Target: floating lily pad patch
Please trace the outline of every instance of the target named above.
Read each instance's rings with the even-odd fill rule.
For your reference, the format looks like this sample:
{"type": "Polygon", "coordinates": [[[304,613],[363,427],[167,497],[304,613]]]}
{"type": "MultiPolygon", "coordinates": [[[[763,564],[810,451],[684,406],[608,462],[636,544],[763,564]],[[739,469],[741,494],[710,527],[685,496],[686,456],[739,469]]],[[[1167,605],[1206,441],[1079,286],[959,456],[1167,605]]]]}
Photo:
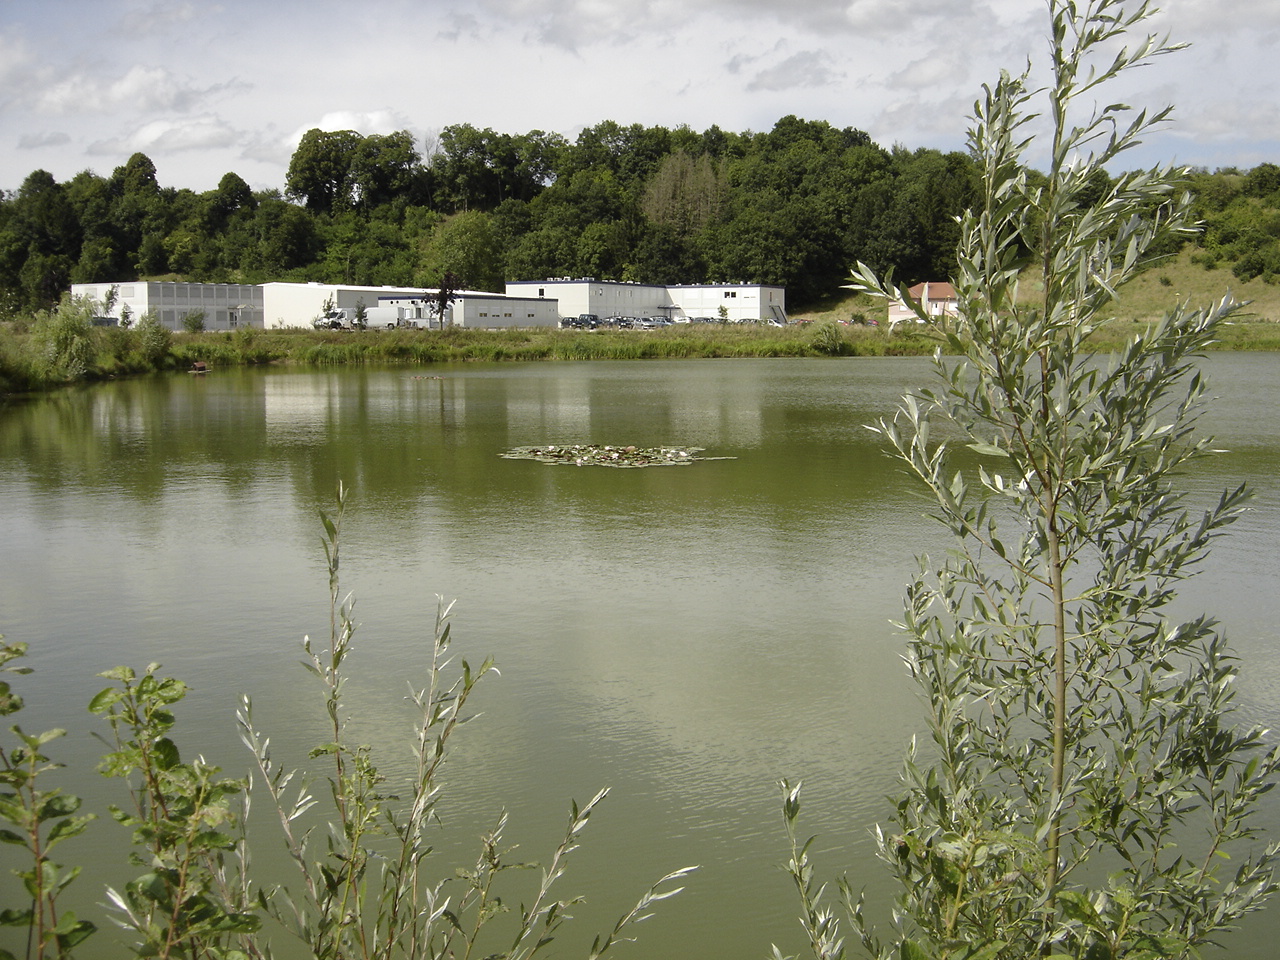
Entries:
{"type": "Polygon", "coordinates": [[[499,455],[508,459],[529,459],[543,462],[585,466],[590,465],[634,468],[655,466],[684,465],[702,460],[735,459],[727,457],[699,457],[704,448],[692,447],[648,447],[584,444],[553,445],[517,447],[499,455]]]}

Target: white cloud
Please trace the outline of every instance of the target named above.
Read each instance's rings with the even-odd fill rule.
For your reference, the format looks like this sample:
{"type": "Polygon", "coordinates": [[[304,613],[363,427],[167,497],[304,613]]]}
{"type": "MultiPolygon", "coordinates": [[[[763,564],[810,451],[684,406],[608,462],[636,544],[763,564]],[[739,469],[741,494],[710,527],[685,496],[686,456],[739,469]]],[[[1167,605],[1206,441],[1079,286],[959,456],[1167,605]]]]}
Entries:
{"type": "Polygon", "coordinates": [[[1159,4],[1161,11],[1156,20],[1160,25],[1171,25],[1175,33],[1174,40],[1196,41],[1201,37],[1227,34],[1236,35],[1252,35],[1256,42],[1274,42],[1276,31],[1280,30],[1280,6],[1270,0],[1165,0],[1159,4]]]}
{"type": "Polygon", "coordinates": [[[25,92],[39,86],[39,68],[29,46],[21,37],[0,33],[0,111],[22,100],[25,92]]]}
{"type": "Polygon", "coordinates": [[[833,30],[849,32],[901,33],[924,18],[949,16],[972,7],[986,8],[984,4],[962,3],[953,0],[742,0],[474,0],[470,5],[504,21],[540,22],[545,28],[548,42],[556,42],[555,33],[562,43],[588,44],[595,39],[612,39],[642,31],[680,28],[701,17],[725,21],[771,21],[803,26],[806,30],[823,33],[833,30]]]}
{"type": "Polygon", "coordinates": [[[87,73],[79,73],[65,78],[40,93],[35,102],[35,108],[41,112],[55,114],[78,114],[124,110],[142,114],[166,111],[187,112],[197,108],[211,95],[233,89],[247,90],[249,86],[234,80],[205,87],[196,86],[187,78],[180,78],[165,68],[136,65],[121,75],[109,80],[87,73]]]}
{"type": "Polygon", "coordinates": [[[245,140],[239,152],[240,158],[277,168],[280,172],[279,181],[275,186],[283,186],[284,172],[288,165],[294,150],[299,142],[301,134],[281,136],[274,128],[270,127],[252,135],[245,140]]]}
{"type": "Polygon", "coordinates": [[[931,89],[946,90],[959,84],[968,82],[971,60],[962,50],[952,47],[935,51],[924,57],[914,60],[885,78],[885,83],[890,87],[903,90],[926,90],[931,89]]]}
{"type": "Polygon", "coordinates": [[[1254,137],[1280,142],[1280,106],[1273,102],[1259,104],[1226,103],[1187,111],[1179,111],[1176,123],[1172,129],[1173,135],[1199,141],[1221,141],[1236,137],[1246,128],[1254,137]]]}
{"type": "Polygon", "coordinates": [[[745,88],[750,91],[767,91],[776,92],[794,89],[827,86],[839,80],[843,76],[829,65],[830,57],[822,50],[795,53],[785,59],[758,72],[745,88]]]}
{"type": "Polygon", "coordinates": [[[844,6],[842,20],[847,27],[858,32],[878,35],[893,34],[904,36],[930,35],[935,32],[939,21],[956,19],[970,13],[974,4],[958,4],[952,0],[849,0],[844,6]]]}
{"type": "Polygon", "coordinates": [[[445,19],[448,26],[437,33],[437,38],[451,42],[456,42],[463,39],[476,40],[481,40],[486,31],[482,30],[481,22],[473,15],[452,10],[445,19]]]}
{"type": "Polygon", "coordinates": [[[145,124],[126,136],[96,141],[89,145],[88,152],[92,155],[117,155],[141,152],[161,154],[197,150],[215,150],[234,146],[241,139],[237,131],[220,118],[212,115],[206,115],[176,120],[156,120],[145,124]]]}
{"type": "MultiPolygon", "coordinates": [[[[134,3],[123,15],[121,25],[125,31],[132,33],[155,34],[167,32],[174,27],[184,25],[197,19],[199,12],[195,2],[172,2],[172,0],[161,0],[161,2],[134,3]]],[[[215,6],[214,11],[221,9],[215,6]]],[[[207,7],[205,12],[211,12],[207,7]]]]}
{"type": "Polygon", "coordinates": [[[43,133],[27,133],[19,137],[17,147],[21,150],[39,149],[65,146],[71,142],[71,137],[64,132],[56,131],[43,133]]]}
{"type": "Polygon", "coordinates": [[[28,46],[21,37],[5,32],[0,32],[0,82],[8,85],[13,77],[21,75],[28,69],[34,60],[33,56],[28,46]]]}
{"type": "MultiPolygon", "coordinates": [[[[230,168],[257,182],[280,184],[297,141],[311,127],[375,133],[433,128],[464,122],[508,132],[548,129],[567,135],[605,120],[732,130],[769,129],[784,112],[866,130],[881,143],[950,148],[960,144],[974,97],[1005,68],[1018,72],[1031,56],[1043,77],[1048,24],[1042,0],[371,0],[358,8],[342,0],[314,0],[303,18],[293,4],[261,4],[254,0],[99,0],[92,4],[11,2],[0,30],[0,187],[13,187],[30,171],[30,151],[53,131],[67,130],[73,138],[40,154],[41,164],[60,178],[75,174],[86,162],[72,147],[166,150],[187,143],[216,145],[182,150],[164,165],[179,185],[206,189],[230,168]]],[[[1177,106],[1173,130],[1196,153],[1184,162],[1234,163],[1233,155],[1280,149],[1274,119],[1280,84],[1265,37],[1280,43],[1280,4],[1272,0],[1158,0],[1174,40],[1194,39],[1195,47],[1128,77],[1116,94],[1138,105],[1177,106]]],[[[1153,149],[1180,149],[1162,132],[1153,149]]]]}
{"type": "Polygon", "coordinates": [[[499,22],[532,24],[546,43],[564,46],[586,44],[605,39],[611,40],[660,27],[672,27],[686,23],[706,2],[670,0],[475,0],[469,6],[486,12],[499,22]]]}

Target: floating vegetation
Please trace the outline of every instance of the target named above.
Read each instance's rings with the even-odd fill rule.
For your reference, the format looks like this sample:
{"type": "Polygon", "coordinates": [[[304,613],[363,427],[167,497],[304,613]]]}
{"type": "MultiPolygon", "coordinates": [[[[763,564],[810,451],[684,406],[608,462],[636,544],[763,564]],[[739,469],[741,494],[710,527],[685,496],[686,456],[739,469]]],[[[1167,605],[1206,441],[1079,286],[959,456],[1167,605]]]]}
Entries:
{"type": "Polygon", "coordinates": [[[590,465],[633,468],[656,466],[682,465],[701,460],[735,459],[730,457],[701,457],[702,447],[661,447],[641,448],[634,446],[622,446],[586,444],[554,445],[517,447],[499,455],[508,459],[529,459],[543,462],[583,466],[590,465]]]}

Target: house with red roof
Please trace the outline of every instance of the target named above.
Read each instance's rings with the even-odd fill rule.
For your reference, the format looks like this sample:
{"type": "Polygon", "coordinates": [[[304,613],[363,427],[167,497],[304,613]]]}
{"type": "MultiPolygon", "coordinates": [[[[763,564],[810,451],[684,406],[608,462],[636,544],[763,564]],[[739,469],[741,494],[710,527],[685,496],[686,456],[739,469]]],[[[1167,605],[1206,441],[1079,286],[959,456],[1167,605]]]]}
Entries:
{"type": "MultiPolygon", "coordinates": [[[[958,299],[952,283],[937,281],[925,281],[917,284],[909,288],[908,292],[911,298],[918,303],[926,316],[933,318],[958,315],[958,299]]],[[[890,301],[888,309],[888,324],[892,327],[901,322],[908,321],[920,322],[920,316],[901,299],[890,301]]]]}

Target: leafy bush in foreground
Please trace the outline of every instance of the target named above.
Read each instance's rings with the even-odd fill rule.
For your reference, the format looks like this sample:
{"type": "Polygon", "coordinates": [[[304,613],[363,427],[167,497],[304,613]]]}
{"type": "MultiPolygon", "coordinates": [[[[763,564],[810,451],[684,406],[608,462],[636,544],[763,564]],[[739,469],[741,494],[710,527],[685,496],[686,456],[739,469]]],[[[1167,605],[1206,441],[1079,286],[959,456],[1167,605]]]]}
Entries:
{"type": "MultiPolygon", "coordinates": [[[[1120,176],[1098,197],[1090,190],[1096,174],[1169,111],[1127,118],[1120,104],[1075,119],[1077,100],[1093,103],[1102,84],[1175,46],[1150,36],[1115,54],[1122,37],[1151,14],[1145,2],[1128,11],[1120,0],[1051,0],[1053,76],[1043,114],[1052,120],[1051,169],[1043,181],[1029,179],[1023,157],[1034,139],[1026,130],[1036,114],[1027,75],[1003,78],[980,99],[970,144],[983,167],[984,202],[964,218],[958,256],[959,315],[936,324],[958,361],[935,358],[936,386],[913,393],[878,431],[933,496],[936,517],[952,535],[947,560],[920,559],[920,573],[907,589],[904,623],[909,670],[925,696],[931,745],[909,750],[891,830],[878,833],[880,854],[899,884],[890,940],[882,941],[846,882],[845,902],[866,953],[881,960],[1184,957],[1195,955],[1271,896],[1280,844],[1258,844],[1257,801],[1276,784],[1280,755],[1259,728],[1231,726],[1234,661],[1212,618],[1170,619],[1177,590],[1248,501],[1245,488],[1228,489],[1203,510],[1193,510],[1173,481],[1211,448],[1193,434],[1205,387],[1193,364],[1238,305],[1229,299],[1197,311],[1182,303],[1107,359],[1089,347],[1121,286],[1163,242],[1193,230],[1182,170],[1159,169],[1120,176]],[[1039,260],[1044,292],[1032,303],[1018,298],[1028,250],[1039,260]]],[[[798,836],[799,789],[784,782],[784,814],[793,849],[789,869],[803,900],[802,917],[814,954],[823,960],[844,956],[842,932],[798,836]]],[[[888,296],[898,292],[860,264],[855,279],[863,288],[888,296]]]]}
{"type": "MultiPolygon", "coordinates": [[[[273,807],[298,879],[296,885],[262,886],[252,877],[245,825],[250,779],[228,779],[201,758],[184,760],[173,737],[173,706],[186,696],[183,682],[160,676],[154,663],[141,674],[121,666],[102,675],[114,682],[94,697],[89,708],[106,719],[112,733],[100,770],[127,783],[128,807],[112,807],[112,817],[132,830],[133,864],[144,871],[119,889],[107,889],[117,924],[131,933],[136,956],[198,960],[246,960],[270,957],[270,945],[260,939],[264,917],[279,921],[317,960],[390,960],[480,955],[525,960],[550,944],[580,897],[561,898],[556,891],[593,811],[609,792],[604,789],[583,806],[572,804],[565,835],[542,870],[533,894],[514,912],[504,905],[505,873],[537,865],[513,862],[504,843],[505,813],[481,842],[481,852],[472,868],[442,871],[430,857],[441,788],[438,775],[455,731],[468,721],[467,702],[493,662],[451,670],[449,604],[437,611],[426,685],[409,693],[418,717],[412,730],[416,772],[404,791],[389,792],[368,747],[351,743],[346,733],[345,674],[355,632],[352,599],[341,595],[339,545],[346,495],[340,486],[335,516],[323,516],[330,591],[330,639],[325,649],[304,641],[307,668],[321,683],[329,726],[311,757],[329,764],[322,782],[276,762],[268,738],[255,724],[247,697],[237,714],[239,729],[273,807]]],[[[16,829],[0,829],[0,840],[26,849],[30,865],[19,871],[32,906],[0,911],[0,925],[26,930],[25,959],[65,957],[96,930],[93,924],[58,909],[58,897],[80,870],[60,866],[49,857],[54,847],[83,831],[92,817],[76,815],[81,801],[58,790],[42,790],[39,777],[56,767],[41,751],[63,731],[28,736],[15,726],[16,747],[0,749],[0,819],[16,829]]],[[[662,901],[683,889],[674,885],[694,868],[683,868],[660,878],[608,932],[594,938],[587,960],[602,958],[662,901]]],[[[9,664],[26,653],[22,645],[0,644],[0,670],[26,672],[9,664]]],[[[14,714],[23,706],[7,682],[0,682],[0,714],[14,714]]],[[[15,954],[0,947],[0,960],[16,960],[15,954]]]]}

